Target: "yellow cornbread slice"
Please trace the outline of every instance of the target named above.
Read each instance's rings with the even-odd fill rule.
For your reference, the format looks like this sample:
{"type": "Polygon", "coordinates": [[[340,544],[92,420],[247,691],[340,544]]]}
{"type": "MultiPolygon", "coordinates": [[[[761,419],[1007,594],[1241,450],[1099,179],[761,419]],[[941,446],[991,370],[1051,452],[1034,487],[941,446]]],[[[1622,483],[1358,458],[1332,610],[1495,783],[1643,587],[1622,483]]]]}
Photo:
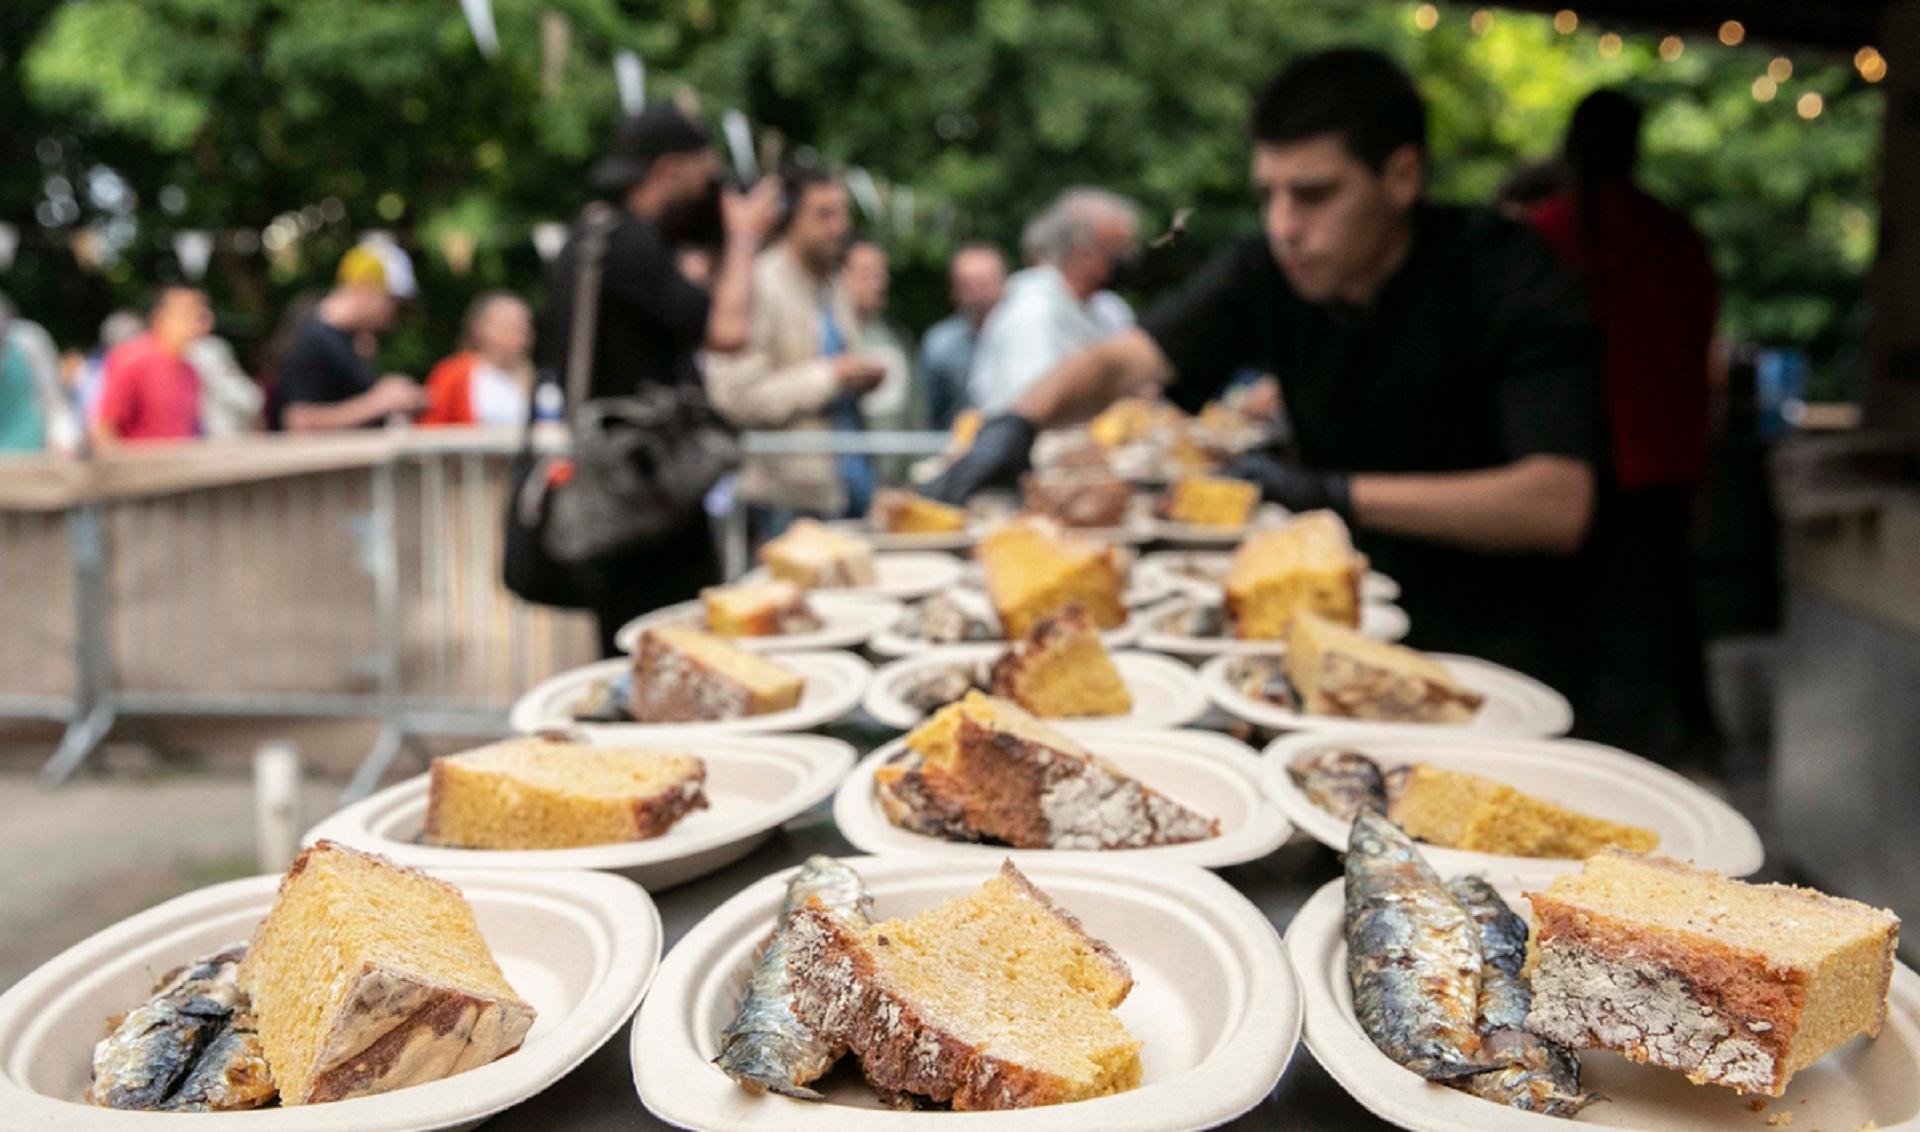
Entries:
{"type": "Polygon", "coordinates": [[[1025,638],[1040,620],[1077,603],[1101,629],[1118,628],[1127,618],[1122,597],[1126,582],[1122,553],[1101,543],[1065,535],[1055,523],[1039,518],[1022,518],[1003,523],[985,535],[975,553],[983,569],[988,594],[1008,639],[1025,638]]]}
{"type": "Polygon", "coordinates": [[[1607,850],[1589,859],[1579,873],[1558,877],[1545,892],[1527,893],[1538,925],[1529,1030],[1571,1047],[1613,1049],[1633,1060],[1678,1070],[1694,1081],[1778,1097],[1793,1075],[1860,1033],[1877,1037],[1885,1018],[1899,923],[1891,912],[1799,887],[1745,884],[1668,859],[1607,850]]]}
{"type": "Polygon", "coordinates": [[[780,634],[788,618],[807,615],[808,609],[804,593],[795,583],[780,580],[704,588],[700,593],[707,631],[725,637],[760,637],[780,634]]]}
{"type": "Polygon", "coordinates": [[[257,1021],[258,1034],[283,1105],[298,1105],[380,1093],[446,1077],[490,1062],[519,1048],[536,1012],[511,989],[479,932],[472,910],[457,887],[418,871],[323,840],[301,853],[282,880],[273,907],[254,934],[238,976],[257,1021]]]}
{"type": "Polygon", "coordinates": [[[1510,785],[1475,774],[1448,770],[1421,763],[1413,766],[1391,803],[1388,817],[1414,838],[1448,848],[1525,857],[1582,859],[1608,847],[1647,853],[1658,846],[1659,838],[1655,831],[1593,817],[1519,791],[1510,785]]]}
{"type": "Polygon", "coordinates": [[[1282,638],[1295,613],[1304,610],[1345,626],[1356,627],[1360,624],[1360,585],[1368,567],[1366,558],[1355,551],[1344,523],[1330,510],[1303,513],[1280,527],[1250,535],[1235,552],[1223,583],[1226,612],[1237,638],[1266,640],[1282,638]]]}
{"type": "Polygon", "coordinates": [[[1260,487],[1245,481],[1220,477],[1188,476],[1177,480],[1168,490],[1162,504],[1162,513],[1169,521],[1205,526],[1244,527],[1252,518],[1260,499],[1260,487]]]}
{"type": "Polygon", "coordinates": [[[705,808],[705,766],[697,756],[631,748],[602,746],[535,737],[508,740],[456,755],[432,760],[424,838],[430,844],[494,850],[553,849],[647,839],[664,833],[689,811],[705,808]]]}
{"type": "Polygon", "coordinates": [[[1035,887],[1010,862],[981,888],[912,917],[856,927],[812,902],[794,914],[789,940],[795,1014],[818,1034],[845,1044],[859,1059],[866,1078],[884,1094],[909,1094],[950,1103],[955,1110],[999,1110],[1069,1102],[1132,1089],[1140,1083],[1139,1043],[1112,1013],[1133,987],[1128,966],[1108,945],[1088,935],[1078,920],[1035,887]]]}
{"type": "Polygon", "coordinates": [[[1063,718],[1126,714],[1132,710],[1132,696],[1093,624],[1076,604],[1037,623],[1026,639],[1015,643],[990,669],[989,683],[994,694],[1010,699],[1037,715],[1049,718],[1063,718]]]}
{"type": "Polygon", "coordinates": [[[795,521],[786,532],[764,544],[759,553],[760,560],[774,577],[789,581],[803,588],[823,588],[874,585],[877,576],[872,548],[866,541],[827,526],[816,520],[803,518],[795,521]]]}
{"type": "Polygon", "coordinates": [[[968,513],[964,508],[949,505],[911,492],[895,489],[883,489],[876,492],[869,514],[869,523],[874,529],[895,533],[933,533],[962,531],[967,525],[968,513]]]}
{"type": "Polygon", "coordinates": [[[676,722],[725,720],[786,710],[798,704],[805,686],[803,677],[785,665],[739,647],[720,637],[682,626],[665,626],[644,631],[635,654],[631,712],[639,722],[676,722]]]}
{"type": "Polygon", "coordinates": [[[1284,669],[1305,713],[1387,721],[1441,723],[1463,723],[1472,719],[1484,697],[1459,685],[1442,664],[1412,649],[1377,641],[1303,610],[1288,623],[1284,669]]]}

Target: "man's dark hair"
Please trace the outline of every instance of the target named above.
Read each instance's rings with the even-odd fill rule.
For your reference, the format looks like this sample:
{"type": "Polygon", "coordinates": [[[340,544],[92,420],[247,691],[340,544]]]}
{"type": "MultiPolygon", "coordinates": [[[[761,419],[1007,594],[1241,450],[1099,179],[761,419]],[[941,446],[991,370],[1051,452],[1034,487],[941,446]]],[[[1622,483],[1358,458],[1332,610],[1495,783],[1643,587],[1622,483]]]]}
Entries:
{"type": "Polygon", "coordinates": [[[1378,173],[1390,156],[1407,144],[1425,149],[1426,115],[1424,103],[1407,74],[1390,57],[1370,49],[1344,48],[1319,53],[1294,62],[1265,84],[1256,97],[1248,128],[1255,143],[1288,144],[1328,134],[1338,136],[1352,155],[1378,173]]]}
{"type": "Polygon", "coordinates": [[[1563,159],[1570,173],[1581,183],[1591,184],[1604,180],[1630,178],[1637,163],[1642,112],[1637,102],[1619,89],[1600,89],[1586,96],[1575,108],[1563,142],[1563,159]]]}
{"type": "Polygon", "coordinates": [[[784,205],[781,218],[773,234],[776,239],[787,231],[807,192],[823,186],[836,186],[840,184],[840,179],[823,166],[811,163],[794,163],[785,167],[780,174],[784,205]]]}

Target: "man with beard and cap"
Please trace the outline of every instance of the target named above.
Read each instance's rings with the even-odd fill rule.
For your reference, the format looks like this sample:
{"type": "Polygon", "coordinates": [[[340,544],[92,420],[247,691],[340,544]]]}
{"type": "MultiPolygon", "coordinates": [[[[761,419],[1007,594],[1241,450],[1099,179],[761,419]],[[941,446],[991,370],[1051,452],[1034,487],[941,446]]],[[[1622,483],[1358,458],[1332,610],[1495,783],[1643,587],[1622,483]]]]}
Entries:
{"type": "Polygon", "coordinates": [[[1412,646],[1486,657],[1571,689],[1582,680],[1573,556],[1586,538],[1606,449],[1599,342],[1576,281],[1525,228],[1486,211],[1425,202],[1428,160],[1424,103],[1403,70],[1378,52],[1345,48],[1308,57],[1285,69],[1258,93],[1251,117],[1252,173],[1265,229],[1235,240],[1129,330],[1057,364],[981,429],[973,446],[929,491],[952,502],[1019,473],[1038,430],[1083,421],[1122,396],[1164,388],[1171,401],[1195,411],[1245,367],[1277,376],[1295,432],[1298,452],[1256,451],[1229,470],[1292,511],[1331,507],[1352,525],[1359,548],[1402,585],[1412,646]]]}
{"type": "MultiPolygon", "coordinates": [[[[593,190],[616,205],[616,217],[606,235],[589,383],[589,398],[629,395],[645,383],[699,383],[698,351],[734,351],[746,344],[751,318],[753,258],[777,218],[778,187],[766,182],[745,193],[720,189],[720,164],[705,127],[669,105],[656,105],[620,123],[608,153],[590,174],[593,190]],[[707,289],[690,282],[675,265],[674,235],[695,227],[718,193],[724,240],[707,289]]],[[[697,514],[679,529],[635,553],[596,562],[585,572],[605,654],[617,655],[613,634],[632,617],[667,604],[696,597],[702,587],[720,582],[720,566],[709,524],[697,514]]],[[[577,266],[586,231],[579,225],[550,267],[541,341],[544,367],[556,375],[567,373],[577,266]]]]}

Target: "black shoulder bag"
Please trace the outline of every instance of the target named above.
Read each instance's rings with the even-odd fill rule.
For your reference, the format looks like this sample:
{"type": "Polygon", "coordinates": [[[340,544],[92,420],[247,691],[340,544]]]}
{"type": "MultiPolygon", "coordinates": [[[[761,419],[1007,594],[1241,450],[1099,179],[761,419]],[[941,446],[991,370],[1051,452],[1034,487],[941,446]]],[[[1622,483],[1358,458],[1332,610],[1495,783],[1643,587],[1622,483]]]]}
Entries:
{"type": "Polygon", "coordinates": [[[616,215],[608,205],[590,205],[576,282],[566,380],[570,420],[573,475],[552,487],[542,538],[548,552],[556,561],[581,564],[638,552],[704,516],[704,498],[720,478],[740,462],[736,436],[710,407],[701,386],[643,376],[632,395],[589,398],[604,251],[616,215]]]}

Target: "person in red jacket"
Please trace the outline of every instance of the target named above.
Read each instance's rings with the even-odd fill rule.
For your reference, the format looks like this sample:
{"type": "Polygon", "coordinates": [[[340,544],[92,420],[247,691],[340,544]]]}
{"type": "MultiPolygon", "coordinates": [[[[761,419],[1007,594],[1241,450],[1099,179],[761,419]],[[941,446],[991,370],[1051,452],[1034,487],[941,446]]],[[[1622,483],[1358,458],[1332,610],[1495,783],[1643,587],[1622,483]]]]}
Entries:
{"type": "Polygon", "coordinates": [[[526,420],[533,373],[531,358],[534,337],[530,308],[518,297],[505,291],[491,291],[478,296],[469,307],[465,321],[465,348],[438,363],[427,377],[428,407],[418,422],[424,426],[443,425],[485,426],[522,425],[526,420]]]}
{"type": "Polygon", "coordinates": [[[1589,550],[1594,576],[1593,617],[1594,677],[1585,730],[1651,757],[1669,759],[1683,743],[1712,732],[1706,705],[1702,648],[1693,601],[1689,553],[1695,504],[1706,464],[1712,347],[1718,311],[1718,288],[1706,243],[1687,219],[1634,184],[1642,110],[1630,97],[1616,90],[1598,90],[1579,103],[1568,127],[1560,161],[1563,188],[1537,205],[1530,218],[1543,239],[1583,275],[1604,344],[1603,388],[1610,429],[1611,469],[1589,550]]]}
{"type": "Polygon", "coordinates": [[[96,408],[93,434],[95,445],[104,448],[123,441],[180,440],[201,436],[201,380],[186,357],[187,346],[212,331],[213,320],[206,295],[195,287],[169,286],[159,290],[149,309],[146,332],[114,348],[105,359],[102,391],[96,408]]]}

